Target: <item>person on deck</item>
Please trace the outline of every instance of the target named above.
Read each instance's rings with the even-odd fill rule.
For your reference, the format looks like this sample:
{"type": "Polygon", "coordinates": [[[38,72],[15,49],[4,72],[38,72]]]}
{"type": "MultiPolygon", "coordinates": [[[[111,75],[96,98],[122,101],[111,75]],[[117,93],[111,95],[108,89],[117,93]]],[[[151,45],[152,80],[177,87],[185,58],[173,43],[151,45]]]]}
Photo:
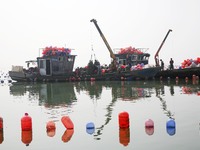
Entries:
{"type": "Polygon", "coordinates": [[[162,59],[160,59],[161,65],[161,70],[164,70],[164,63],[162,59]]]}
{"type": "Polygon", "coordinates": [[[172,58],[171,57],[169,64],[170,62],[170,66],[169,69],[172,70],[174,69],[174,62],[172,58]]]}

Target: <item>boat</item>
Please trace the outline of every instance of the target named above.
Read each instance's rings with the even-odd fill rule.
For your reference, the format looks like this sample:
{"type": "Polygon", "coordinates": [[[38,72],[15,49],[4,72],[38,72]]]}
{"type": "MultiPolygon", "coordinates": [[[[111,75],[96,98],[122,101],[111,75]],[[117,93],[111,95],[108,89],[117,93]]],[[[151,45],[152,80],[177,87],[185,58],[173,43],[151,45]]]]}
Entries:
{"type": "Polygon", "coordinates": [[[9,76],[10,76],[12,80],[21,82],[24,81],[28,82],[45,81],[65,81],[69,79],[72,75],[73,73],[73,69],[76,55],[72,55],[71,53],[71,49],[62,47],[63,48],[54,47],[50,46],[43,49],[43,53],[42,57],[37,57],[37,59],[36,60],[32,60],[26,61],[27,65],[27,69],[22,66],[12,66],[12,70],[10,71],[9,72],[9,76]],[[33,67],[28,66],[32,63],[37,65],[33,67]]]}
{"type": "Polygon", "coordinates": [[[161,66],[149,66],[149,60],[150,54],[146,52],[149,48],[137,48],[129,46],[129,47],[117,49],[114,53],[102,32],[99,27],[96,20],[93,19],[90,21],[94,23],[98,31],[109,51],[112,60],[110,65],[105,67],[101,66],[98,60],[95,60],[95,62],[89,61],[87,68],[79,68],[73,71],[74,63],[76,55],[71,55],[71,49],[65,48],[49,47],[43,48],[43,56],[39,57],[35,60],[26,61],[28,68],[28,70],[21,66],[13,66],[11,71],[9,71],[9,75],[11,78],[13,80],[21,82],[22,81],[34,82],[49,81],[74,81],[97,80],[134,80],[153,79],[157,73],[161,70],[161,66]],[[29,67],[30,63],[35,63],[38,65],[35,67],[29,67]]]}
{"type": "MultiPolygon", "coordinates": [[[[111,60],[112,58],[111,67],[113,72],[119,72],[115,74],[114,78],[121,78],[134,80],[137,79],[153,79],[157,73],[161,70],[161,67],[159,66],[150,66],[149,64],[149,60],[150,54],[145,52],[149,49],[147,48],[137,48],[130,46],[126,48],[120,48],[119,51],[117,51],[114,53],[106,39],[98,25],[96,19],[93,19],[89,21],[92,22],[93,22],[98,31],[106,46],[110,54],[111,60]]],[[[109,78],[110,76],[111,75],[107,73],[103,73],[102,77],[106,75],[109,76],[104,78],[109,78]]],[[[95,75],[90,76],[93,77],[95,77],[95,75]]]]}

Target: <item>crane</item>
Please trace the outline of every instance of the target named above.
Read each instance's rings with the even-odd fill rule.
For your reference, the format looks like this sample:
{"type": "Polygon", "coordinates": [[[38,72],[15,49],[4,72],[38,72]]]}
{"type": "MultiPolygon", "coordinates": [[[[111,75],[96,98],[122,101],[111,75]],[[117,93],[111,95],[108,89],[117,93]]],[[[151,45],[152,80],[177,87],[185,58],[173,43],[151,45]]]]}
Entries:
{"type": "Polygon", "coordinates": [[[173,30],[169,29],[166,35],[161,44],[154,57],[156,66],[159,66],[159,53],[162,47],[170,32],[173,32],[171,31],[173,30]]]}
{"type": "Polygon", "coordinates": [[[113,60],[114,64],[116,64],[116,58],[110,46],[102,32],[98,25],[96,20],[95,19],[91,19],[90,22],[93,22],[98,31],[106,46],[109,51],[110,55],[110,56],[113,60]]]}

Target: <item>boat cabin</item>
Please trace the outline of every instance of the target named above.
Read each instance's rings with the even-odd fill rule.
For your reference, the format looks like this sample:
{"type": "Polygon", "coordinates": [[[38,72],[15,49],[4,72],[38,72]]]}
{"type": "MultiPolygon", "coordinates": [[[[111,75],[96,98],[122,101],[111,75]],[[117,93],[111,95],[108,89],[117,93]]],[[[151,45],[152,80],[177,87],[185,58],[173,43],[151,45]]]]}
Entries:
{"type": "Polygon", "coordinates": [[[145,65],[148,64],[150,55],[149,53],[144,53],[140,54],[115,54],[116,59],[119,65],[126,65],[130,64],[132,66],[139,64],[143,64],[142,63],[145,65]]]}
{"type": "Polygon", "coordinates": [[[64,56],[50,55],[48,56],[38,57],[37,60],[38,67],[40,75],[43,76],[65,76],[71,74],[73,71],[74,64],[76,55],[66,55],[64,56]]]}

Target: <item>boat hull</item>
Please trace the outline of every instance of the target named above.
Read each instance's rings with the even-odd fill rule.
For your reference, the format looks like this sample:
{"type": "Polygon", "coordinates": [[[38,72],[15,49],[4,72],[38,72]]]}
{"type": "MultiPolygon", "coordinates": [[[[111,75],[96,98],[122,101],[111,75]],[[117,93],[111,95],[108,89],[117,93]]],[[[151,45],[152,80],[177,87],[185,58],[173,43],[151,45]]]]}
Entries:
{"type": "Polygon", "coordinates": [[[163,78],[176,78],[176,77],[184,79],[184,78],[189,77],[187,78],[192,78],[193,75],[200,76],[200,67],[195,67],[193,68],[177,69],[170,70],[166,70],[158,72],[155,77],[158,78],[162,77],[163,78]]]}
{"type": "Polygon", "coordinates": [[[9,71],[9,76],[10,76],[12,80],[17,81],[24,81],[24,82],[33,80],[34,78],[32,74],[29,74],[22,71],[21,72],[15,71],[9,71]]]}

